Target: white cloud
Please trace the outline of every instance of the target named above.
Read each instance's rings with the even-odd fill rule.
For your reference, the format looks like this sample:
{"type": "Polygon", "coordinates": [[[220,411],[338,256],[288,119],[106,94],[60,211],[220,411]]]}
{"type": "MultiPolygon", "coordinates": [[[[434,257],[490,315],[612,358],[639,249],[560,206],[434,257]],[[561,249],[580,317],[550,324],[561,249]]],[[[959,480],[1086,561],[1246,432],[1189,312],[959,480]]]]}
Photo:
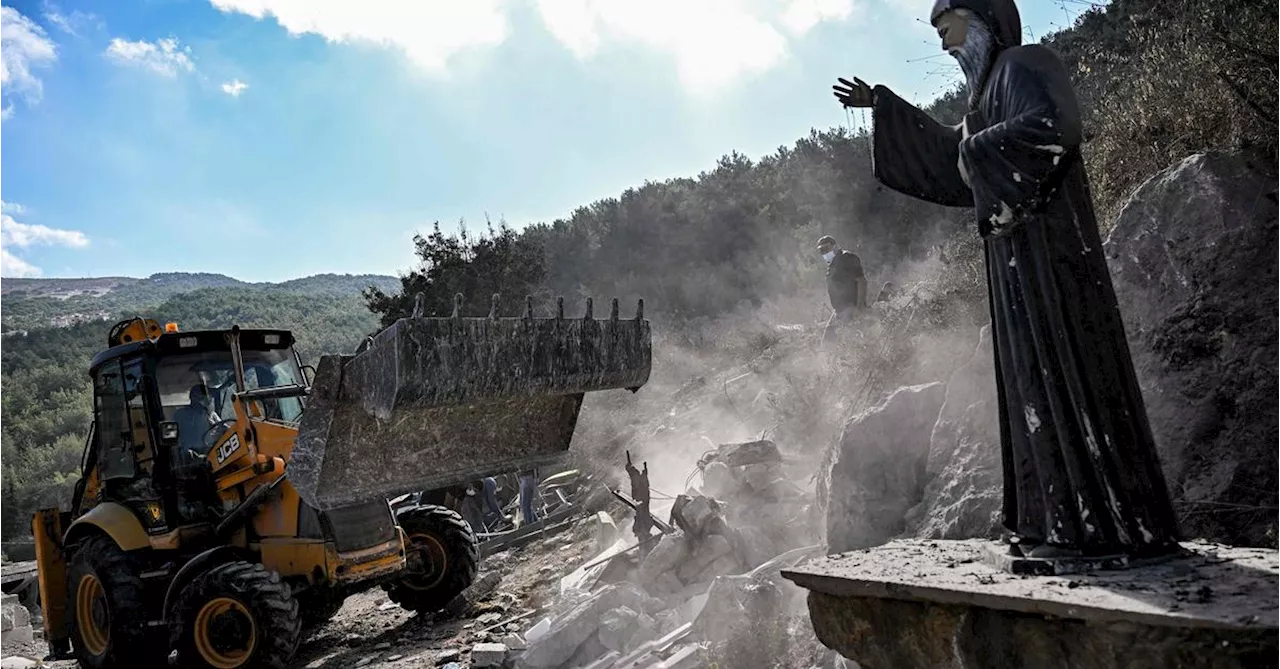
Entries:
{"type": "Polygon", "coordinates": [[[794,35],[802,35],[818,24],[825,21],[841,21],[846,20],[853,14],[853,0],[789,0],[781,15],[781,21],[794,35]]]}
{"type": "Polygon", "coordinates": [[[11,95],[22,97],[27,104],[38,103],[42,96],[42,82],[31,72],[35,68],[46,67],[57,61],[57,47],[41,27],[13,8],[6,6],[0,8],[0,39],[4,45],[0,53],[0,94],[5,100],[3,118],[8,119],[13,113],[13,103],[9,101],[11,95]]]}
{"type": "Polygon", "coordinates": [[[182,45],[176,38],[162,38],[153,43],[144,40],[130,41],[119,38],[113,38],[104,53],[110,59],[121,64],[142,67],[162,76],[175,77],[181,72],[189,72],[195,69],[190,58],[191,49],[182,45]]]}
{"type": "Polygon", "coordinates": [[[25,213],[25,209],[20,205],[4,202],[0,206],[0,238],[0,275],[7,277],[25,277],[38,276],[42,273],[39,268],[14,254],[12,248],[25,249],[35,246],[58,246],[74,248],[88,247],[89,239],[83,232],[52,228],[37,224],[33,225],[16,221],[13,216],[25,213]]]}
{"type": "Polygon", "coordinates": [[[315,34],[333,43],[367,43],[400,49],[418,66],[433,73],[444,74],[451,57],[467,49],[501,44],[507,36],[509,29],[506,16],[500,7],[502,0],[366,0],[359,2],[348,0],[209,0],[215,7],[225,12],[239,12],[261,20],[270,14],[290,35],[315,34]]]}
{"type": "MultiPolygon", "coordinates": [[[[643,0],[534,0],[546,29],[580,59],[589,59],[608,46],[638,47],[660,53],[670,58],[682,82],[692,91],[704,92],[777,65],[787,57],[790,40],[801,36],[820,23],[848,19],[856,0],[643,0]]],[[[260,19],[270,16],[291,34],[316,34],[333,43],[366,43],[400,49],[419,67],[434,74],[446,74],[451,57],[466,50],[500,45],[509,35],[512,0],[419,0],[410,3],[393,0],[310,0],[208,0],[221,11],[242,13],[260,19]]]]}
{"type": "Polygon", "coordinates": [[[720,86],[741,77],[766,70],[782,62],[788,55],[789,41],[783,30],[798,38],[821,22],[847,19],[853,11],[853,0],[702,0],[698,2],[682,2],[675,0],[653,0],[642,3],[607,0],[536,0],[546,28],[579,58],[589,58],[604,45],[611,43],[640,45],[669,55],[674,61],[679,76],[686,87],[696,91],[720,86]]]}
{"type": "Polygon", "coordinates": [[[66,14],[54,3],[45,0],[43,16],[48,24],[72,36],[80,36],[82,31],[92,28],[102,28],[101,19],[94,14],[78,10],[73,10],[66,14]]]}
{"type": "Polygon", "coordinates": [[[538,6],[547,29],[579,58],[586,60],[606,44],[637,45],[666,54],[673,59],[679,77],[688,89],[702,91],[727,83],[742,76],[766,70],[783,60],[787,53],[787,40],[764,13],[753,11],[749,3],[742,0],[701,0],[697,2],[682,2],[678,0],[652,0],[642,3],[605,0],[538,0],[538,6]]]}
{"type": "Polygon", "coordinates": [[[233,97],[239,97],[241,93],[249,87],[249,85],[237,79],[231,81],[222,83],[221,88],[223,92],[233,97]]]}

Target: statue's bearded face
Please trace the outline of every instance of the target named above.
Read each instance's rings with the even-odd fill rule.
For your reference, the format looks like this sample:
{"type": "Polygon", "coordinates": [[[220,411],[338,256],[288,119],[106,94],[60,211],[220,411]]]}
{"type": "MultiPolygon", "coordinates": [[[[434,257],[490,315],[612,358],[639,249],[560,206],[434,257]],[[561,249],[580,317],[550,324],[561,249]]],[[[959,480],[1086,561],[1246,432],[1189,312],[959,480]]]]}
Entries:
{"type": "Polygon", "coordinates": [[[952,52],[963,46],[969,31],[970,22],[974,17],[972,13],[965,8],[944,11],[934,19],[933,24],[941,40],[941,46],[944,51],[952,52]]]}

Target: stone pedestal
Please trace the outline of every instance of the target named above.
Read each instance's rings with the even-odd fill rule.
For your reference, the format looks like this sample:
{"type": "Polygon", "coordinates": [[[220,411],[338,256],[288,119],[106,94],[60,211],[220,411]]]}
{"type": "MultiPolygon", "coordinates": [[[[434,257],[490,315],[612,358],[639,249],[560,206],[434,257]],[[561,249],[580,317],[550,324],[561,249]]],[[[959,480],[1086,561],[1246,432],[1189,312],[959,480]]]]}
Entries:
{"type": "Polygon", "coordinates": [[[1277,665],[1279,558],[1275,550],[1226,547],[1214,544],[1186,543],[1187,555],[1142,567],[1050,576],[1016,575],[997,568],[983,560],[990,541],[967,541],[903,541],[820,559],[784,572],[784,576],[810,591],[808,602],[813,626],[821,642],[867,669],[1025,667],[1039,669],[1096,668],[1100,669],[1273,667],[1277,665]]]}

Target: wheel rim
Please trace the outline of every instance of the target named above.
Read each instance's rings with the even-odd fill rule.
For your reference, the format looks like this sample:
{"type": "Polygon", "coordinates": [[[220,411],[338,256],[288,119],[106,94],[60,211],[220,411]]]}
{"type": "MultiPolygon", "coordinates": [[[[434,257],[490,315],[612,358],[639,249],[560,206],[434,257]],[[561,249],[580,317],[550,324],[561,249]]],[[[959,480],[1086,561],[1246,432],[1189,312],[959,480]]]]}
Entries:
{"type": "Polygon", "coordinates": [[[100,656],[106,652],[110,639],[110,611],[101,581],[93,574],[84,574],[77,585],[76,598],[76,621],[84,647],[91,655],[100,656]]]}
{"type": "Polygon", "coordinates": [[[443,543],[432,534],[416,533],[409,535],[410,550],[406,556],[406,571],[410,574],[403,579],[404,584],[416,590],[425,590],[436,586],[443,580],[448,568],[448,557],[443,543]]]}
{"type": "Polygon", "coordinates": [[[193,633],[197,650],[206,663],[219,669],[234,669],[248,663],[256,646],[256,624],[247,607],[237,600],[227,597],[220,597],[207,602],[198,612],[193,633]]]}

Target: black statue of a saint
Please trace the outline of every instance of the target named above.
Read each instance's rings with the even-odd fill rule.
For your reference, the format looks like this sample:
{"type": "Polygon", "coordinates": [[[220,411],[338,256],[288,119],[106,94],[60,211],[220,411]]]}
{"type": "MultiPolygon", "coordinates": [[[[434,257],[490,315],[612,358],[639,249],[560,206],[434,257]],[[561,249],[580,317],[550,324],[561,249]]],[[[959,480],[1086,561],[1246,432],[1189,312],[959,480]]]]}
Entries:
{"type": "Polygon", "coordinates": [[[834,91],[843,105],[873,108],[874,174],[889,188],[942,205],[975,208],[978,231],[984,241],[998,391],[1004,482],[1003,520],[1015,556],[1050,559],[1099,556],[1153,557],[1178,551],[1177,525],[1132,363],[1114,290],[1105,260],[1080,151],[1082,125],[1077,101],[1065,67],[1052,51],[1041,45],[1021,45],[1021,20],[1013,0],[938,0],[930,16],[945,49],[957,58],[967,80],[969,111],[959,127],[944,126],[884,87],[841,79],[834,91]]]}

